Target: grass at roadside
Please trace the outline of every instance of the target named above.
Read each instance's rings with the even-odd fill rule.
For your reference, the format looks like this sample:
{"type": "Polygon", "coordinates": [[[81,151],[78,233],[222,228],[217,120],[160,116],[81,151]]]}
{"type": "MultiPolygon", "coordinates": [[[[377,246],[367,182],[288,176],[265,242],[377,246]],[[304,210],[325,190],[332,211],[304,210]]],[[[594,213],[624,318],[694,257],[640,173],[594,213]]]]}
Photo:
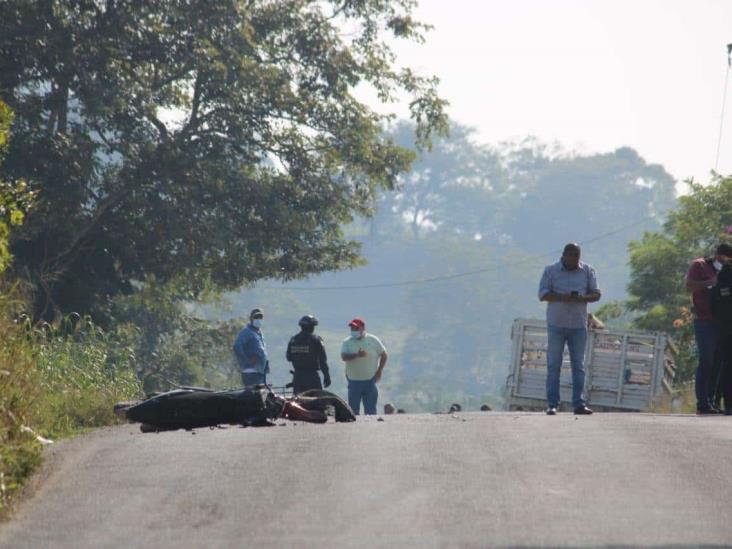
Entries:
{"type": "Polygon", "coordinates": [[[23,304],[12,291],[0,293],[0,517],[6,511],[13,495],[40,463],[43,439],[56,439],[77,433],[87,428],[111,424],[116,421],[111,408],[115,402],[140,395],[141,388],[134,374],[134,357],[129,349],[84,319],[70,318],[58,325],[35,329],[26,324],[12,320],[23,304]]]}
{"type": "Polygon", "coordinates": [[[650,407],[649,411],[655,413],[676,413],[693,414],[696,410],[696,402],[695,391],[693,382],[688,382],[676,386],[672,395],[665,395],[650,407]]]}

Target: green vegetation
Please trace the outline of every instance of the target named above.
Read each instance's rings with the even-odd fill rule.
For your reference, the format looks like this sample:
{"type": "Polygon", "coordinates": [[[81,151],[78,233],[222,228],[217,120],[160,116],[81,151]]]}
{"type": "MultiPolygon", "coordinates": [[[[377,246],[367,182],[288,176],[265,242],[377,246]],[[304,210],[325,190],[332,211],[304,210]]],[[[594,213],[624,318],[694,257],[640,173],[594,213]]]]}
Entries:
{"type": "MultiPolygon", "coordinates": [[[[9,248],[10,234],[11,228],[17,228],[24,222],[25,214],[34,198],[34,193],[30,191],[23,180],[7,180],[0,179],[0,276],[9,267],[11,259],[9,248]]],[[[0,99],[0,167],[4,163],[10,133],[10,129],[14,118],[12,110],[0,99]]]]}
{"type": "Polygon", "coordinates": [[[106,334],[87,319],[74,322],[72,318],[53,326],[47,325],[35,329],[27,322],[14,321],[25,302],[17,297],[17,291],[5,288],[0,303],[0,513],[5,508],[11,496],[40,461],[42,436],[53,440],[76,433],[84,429],[113,423],[115,419],[112,411],[114,403],[140,396],[141,390],[133,367],[134,357],[127,346],[106,334]]]}
{"type": "Polygon", "coordinates": [[[359,243],[344,236],[343,227],[359,216],[370,216],[379,191],[393,189],[400,174],[407,171],[415,155],[382,132],[391,119],[356,99],[355,90],[371,89],[386,104],[408,96],[418,146],[429,147],[430,135],[446,131],[445,103],[436,93],[437,80],[397,66],[388,41],[398,39],[420,41],[426,27],[412,18],[413,0],[341,2],[193,1],[156,0],[142,3],[11,0],[0,3],[0,149],[8,149],[0,165],[0,260],[1,287],[0,438],[2,504],[39,459],[35,434],[54,437],[113,421],[111,406],[114,400],[178,384],[232,385],[231,339],[240,324],[205,321],[189,313],[190,302],[267,277],[288,280],[360,264],[359,243]]]}
{"type": "MultiPolygon", "coordinates": [[[[627,241],[659,229],[667,212],[675,206],[675,180],[660,166],[648,163],[630,148],[622,148],[607,154],[579,155],[532,140],[491,146],[479,143],[471,129],[453,123],[450,137],[435,139],[431,151],[422,151],[397,190],[381,193],[375,217],[349,225],[350,236],[361,241],[368,264],[356,270],[280,286],[271,281],[229,296],[235,315],[243,316],[254,306],[263,306],[269,313],[266,332],[272,356],[273,378],[279,383],[288,379],[283,349],[299,315],[311,312],[320,318],[335,383],[343,377],[338,352],[349,318],[363,315],[368,326],[392,351],[380,389],[385,398],[410,411],[444,411],[452,401],[476,410],[478,403],[499,400],[508,373],[511,324],[516,317],[543,317],[544,307],[537,299],[538,282],[544,265],[556,261],[565,242],[580,241],[584,259],[596,267],[604,298],[597,307],[626,300],[629,275],[627,241]],[[441,280],[372,287],[382,283],[417,281],[442,276],[441,280]],[[348,286],[346,290],[293,290],[289,289],[348,286]]],[[[408,123],[394,128],[394,141],[406,146],[414,137],[408,123]]],[[[616,320],[630,323],[632,314],[626,312],[616,320]]],[[[222,312],[212,312],[210,318],[219,318],[222,312]]]]}
{"type": "Polygon", "coordinates": [[[711,183],[705,186],[689,181],[689,193],[679,198],[677,210],[669,213],[667,220],[660,231],[645,233],[641,239],[630,243],[631,280],[628,288],[631,298],[626,302],[627,309],[635,315],[634,325],[640,329],[659,330],[671,333],[680,347],[680,355],[678,361],[678,380],[684,382],[692,379],[696,366],[690,295],[686,290],[684,277],[690,261],[694,258],[713,255],[715,247],[723,241],[732,242],[732,178],[715,175],[711,183]]]}
{"type": "Polygon", "coordinates": [[[234,365],[231,346],[240,325],[215,320],[207,321],[188,312],[186,302],[192,298],[175,283],[140,285],[134,294],[127,296],[118,296],[107,305],[103,315],[111,325],[110,329],[122,340],[127,341],[135,358],[136,371],[146,393],[169,389],[177,384],[213,387],[223,387],[238,383],[230,378],[234,365]]]}
{"type": "Polygon", "coordinates": [[[40,447],[30,435],[22,430],[23,426],[28,424],[26,418],[30,411],[35,397],[39,374],[33,354],[33,350],[22,329],[7,318],[7,312],[14,304],[5,290],[0,299],[0,343],[0,511],[6,506],[9,498],[23,480],[40,461],[40,447]]]}
{"type": "MultiPolygon", "coordinates": [[[[5,272],[11,260],[7,245],[11,230],[20,226],[34,198],[23,181],[0,183],[0,300],[0,514],[6,509],[12,495],[40,461],[41,440],[49,437],[53,439],[74,433],[84,428],[109,424],[114,421],[112,407],[115,402],[140,395],[140,386],[133,368],[134,355],[129,352],[130,348],[106,334],[88,319],[70,317],[53,325],[42,324],[35,328],[24,312],[28,303],[21,292],[19,283],[10,284],[5,272]]],[[[12,119],[12,111],[0,100],[0,156],[6,147],[12,119]]]]}
{"type": "Polygon", "coordinates": [[[414,154],[382,134],[390,116],[381,115],[356,98],[354,90],[371,89],[387,104],[406,93],[422,146],[434,130],[445,130],[444,102],[436,95],[436,80],[396,66],[388,40],[420,40],[425,27],[412,18],[413,0],[380,0],[299,2],[209,0],[201,1],[93,2],[8,0],[0,3],[0,97],[16,112],[16,122],[4,173],[11,178],[27,178],[39,191],[37,204],[10,240],[16,268],[34,287],[34,317],[49,319],[72,312],[96,314],[111,296],[134,294],[137,283],[176,283],[195,296],[208,289],[233,289],[266,277],[287,280],[357,265],[360,261],[358,243],[344,238],[341,228],[357,215],[369,215],[378,191],[393,188],[400,173],[407,171],[414,154]]]}
{"type": "Polygon", "coordinates": [[[80,319],[75,323],[69,319],[55,327],[44,327],[33,343],[36,351],[36,366],[40,375],[38,381],[40,393],[34,403],[32,417],[39,418],[33,423],[53,437],[66,436],[84,428],[114,423],[113,406],[116,402],[141,396],[141,386],[135,374],[133,348],[126,342],[106,333],[88,319],[80,319]]]}
{"type": "Polygon", "coordinates": [[[412,412],[443,410],[454,401],[470,408],[499,399],[507,371],[512,319],[544,313],[535,295],[542,266],[555,260],[565,242],[580,241],[585,259],[596,267],[603,292],[600,313],[612,322],[674,332],[681,349],[681,379],[690,377],[693,349],[682,277],[689,259],[709,251],[732,223],[732,179],[717,177],[710,187],[691,184],[691,193],[676,203],[673,177],[626,146],[604,154],[580,155],[532,140],[488,146],[477,142],[473,130],[456,124],[446,136],[445,102],[436,94],[437,80],[398,67],[388,44],[395,38],[420,41],[426,28],[412,18],[413,0],[240,1],[236,0],[117,2],[9,0],[0,3],[0,497],[3,504],[39,460],[39,435],[54,438],[113,421],[113,402],[179,384],[224,387],[239,384],[229,346],[251,307],[263,305],[275,386],[290,380],[283,352],[301,314],[316,313],[331,361],[334,391],[346,392],[337,357],[348,319],[359,314],[390,349],[390,359],[381,389],[382,399],[412,412]],[[386,104],[408,95],[412,121],[395,123],[356,98],[369,89],[386,104]],[[228,313],[211,305],[227,291],[228,313]]]}

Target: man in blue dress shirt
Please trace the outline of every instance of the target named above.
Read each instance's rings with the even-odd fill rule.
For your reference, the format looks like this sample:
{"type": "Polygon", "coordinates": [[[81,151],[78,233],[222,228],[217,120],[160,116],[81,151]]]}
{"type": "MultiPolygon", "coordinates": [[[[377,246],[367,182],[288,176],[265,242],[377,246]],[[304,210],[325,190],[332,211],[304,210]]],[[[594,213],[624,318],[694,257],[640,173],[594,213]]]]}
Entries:
{"type": "Polygon", "coordinates": [[[262,308],[256,308],[251,311],[249,324],[240,331],[233,345],[233,350],[238,362],[244,386],[264,385],[266,381],[266,375],[269,371],[269,366],[264,338],[261,329],[264,322],[262,308]]]}
{"type": "Polygon", "coordinates": [[[587,303],[597,302],[601,296],[594,269],[590,265],[580,261],[581,250],[578,244],[570,243],[565,246],[561,259],[556,263],[545,267],[539,287],[539,300],[547,302],[547,324],[548,334],[546,387],[548,406],[546,410],[547,415],[556,415],[560,402],[560,375],[565,344],[569,350],[572,374],[572,404],[575,414],[582,415],[592,414],[592,410],[587,407],[583,395],[583,390],[585,378],[584,359],[587,336],[587,303]]]}

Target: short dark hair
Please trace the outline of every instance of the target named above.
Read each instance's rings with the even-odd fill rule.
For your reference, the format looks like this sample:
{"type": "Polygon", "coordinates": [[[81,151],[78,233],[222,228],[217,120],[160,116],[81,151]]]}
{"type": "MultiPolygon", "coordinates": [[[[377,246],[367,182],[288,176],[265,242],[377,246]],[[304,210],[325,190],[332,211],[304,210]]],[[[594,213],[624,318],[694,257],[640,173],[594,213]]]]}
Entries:
{"type": "Polygon", "coordinates": [[[569,243],[567,244],[566,244],[563,250],[563,255],[567,254],[567,252],[574,251],[575,251],[579,253],[581,252],[581,249],[579,245],[575,243],[569,243]]]}
{"type": "Polygon", "coordinates": [[[720,244],[719,244],[716,250],[716,254],[719,255],[724,255],[728,257],[732,257],[732,245],[731,245],[727,243],[722,243],[720,244]]]}

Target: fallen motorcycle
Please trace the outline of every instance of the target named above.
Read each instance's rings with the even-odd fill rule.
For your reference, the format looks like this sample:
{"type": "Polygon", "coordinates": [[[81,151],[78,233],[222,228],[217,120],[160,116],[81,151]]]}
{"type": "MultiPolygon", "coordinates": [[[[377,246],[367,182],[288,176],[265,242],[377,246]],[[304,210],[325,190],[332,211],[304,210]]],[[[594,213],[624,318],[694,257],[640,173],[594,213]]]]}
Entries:
{"type": "Polygon", "coordinates": [[[328,407],[334,410],[335,422],[346,422],[355,421],[356,417],[346,402],[335,394],[323,390],[307,391],[294,397],[287,398],[275,393],[267,385],[239,390],[219,391],[193,387],[185,387],[154,395],[141,401],[118,403],[115,407],[115,413],[122,415],[132,422],[139,422],[143,432],[210,427],[225,424],[237,424],[249,426],[272,425],[271,421],[280,418],[315,423],[326,423],[328,407]]]}

